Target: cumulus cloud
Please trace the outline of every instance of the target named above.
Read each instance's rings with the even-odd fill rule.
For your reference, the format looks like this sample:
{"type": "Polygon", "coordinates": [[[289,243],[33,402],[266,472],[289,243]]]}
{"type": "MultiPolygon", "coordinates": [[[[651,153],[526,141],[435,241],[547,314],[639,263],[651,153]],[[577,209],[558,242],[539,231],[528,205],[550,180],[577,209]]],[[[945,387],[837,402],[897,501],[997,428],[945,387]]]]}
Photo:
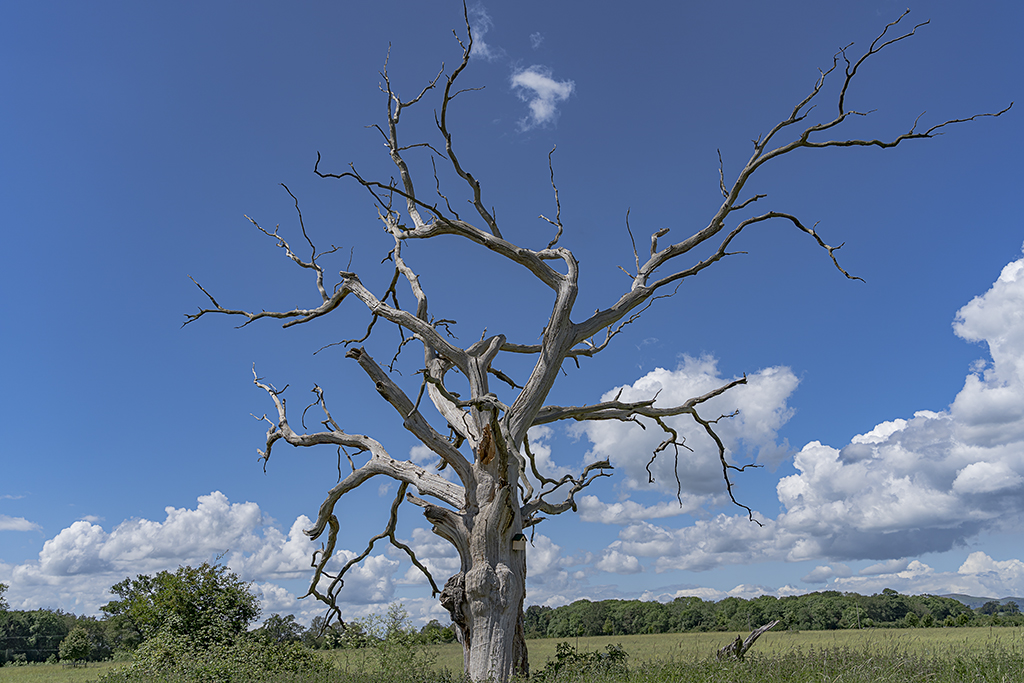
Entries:
{"type": "MultiPolygon", "coordinates": [[[[715,429],[727,446],[727,457],[734,461],[752,452],[760,461],[775,464],[787,450],[787,445],[777,443],[777,431],[793,413],[786,403],[799,381],[788,368],[775,367],[762,370],[747,377],[747,385],[740,385],[701,405],[701,415],[708,420],[739,411],[735,416],[718,422],[715,429]]],[[[701,426],[687,414],[664,419],[693,450],[677,460],[664,452],[650,467],[657,488],[674,496],[677,491],[676,470],[682,485],[683,513],[696,510],[713,498],[724,494],[721,466],[717,454],[717,447],[701,426]]],[[[595,459],[608,458],[623,478],[621,482],[626,488],[647,490],[651,488],[647,466],[651,455],[665,437],[665,433],[653,423],[645,429],[633,423],[602,421],[576,424],[572,431],[588,438],[592,445],[589,455],[595,459]]],[[[628,386],[614,388],[602,395],[602,400],[641,401],[656,398],[655,407],[674,406],[723,386],[733,378],[722,378],[714,358],[685,356],[675,370],[656,368],[628,386]]],[[[586,513],[596,520],[600,516],[594,504],[586,513]]],[[[649,511],[661,517],[668,514],[667,507],[649,511]]],[[[640,510],[623,504],[623,512],[640,510]]]]}
{"type": "Polygon", "coordinates": [[[632,574],[641,572],[643,569],[639,561],[636,557],[622,553],[617,550],[606,550],[601,557],[595,564],[595,568],[600,571],[618,574],[632,574]]]}
{"type": "Polygon", "coordinates": [[[770,588],[762,585],[748,584],[740,584],[727,591],[701,586],[691,585],[659,591],[646,591],[642,593],[639,599],[644,600],[656,600],[660,602],[668,602],[681,597],[696,597],[706,601],[716,602],[729,597],[735,597],[748,600],[764,595],[769,595],[780,598],[792,595],[798,595],[808,592],[789,585],[778,588],[770,588]]]}
{"type": "Polygon", "coordinates": [[[575,89],[575,84],[572,80],[557,81],[553,78],[551,69],[541,65],[533,65],[524,69],[518,70],[513,73],[510,80],[512,87],[521,100],[528,103],[530,114],[519,121],[520,130],[528,130],[553,123],[558,117],[558,104],[568,99],[575,89]]]}
{"type": "MultiPolygon", "coordinates": [[[[14,609],[57,608],[91,615],[112,598],[107,589],[126,577],[174,569],[183,564],[197,565],[223,555],[225,564],[244,580],[254,582],[266,612],[297,613],[306,621],[321,610],[309,600],[299,602],[296,595],[280,583],[310,578],[309,562],[315,544],[301,531],[312,526],[310,519],[300,515],[286,532],[273,525],[253,502],[231,503],[223,493],[216,491],[198,498],[195,508],[165,507],[165,520],[129,519],[108,530],[86,519],[76,521],[45,542],[36,559],[15,565],[0,563],[0,582],[9,584],[8,601],[14,609]]],[[[348,612],[379,611],[394,598],[395,576],[401,562],[381,554],[369,556],[345,575],[346,586],[339,596],[348,612]]],[[[337,566],[357,556],[346,549],[336,550],[337,566]]]]}
{"type": "Polygon", "coordinates": [[[539,32],[533,32],[529,37],[532,49],[537,50],[544,41],[544,36],[539,32]]]}
{"type": "Polygon", "coordinates": [[[586,574],[571,574],[569,569],[578,563],[563,554],[562,548],[545,535],[536,533],[527,545],[527,604],[559,605],[568,603],[579,597],[583,585],[580,581],[586,574]]]}
{"type": "MultiPolygon", "coordinates": [[[[460,560],[454,547],[448,542],[427,529],[415,527],[412,531],[412,540],[408,544],[414,552],[418,560],[427,568],[438,587],[443,587],[445,581],[460,570],[460,560]]],[[[397,582],[401,584],[422,585],[428,585],[428,580],[421,570],[414,566],[410,565],[404,576],[397,582]]]]}
{"type": "MultiPolygon", "coordinates": [[[[631,521],[608,548],[652,561],[656,569],[704,570],[723,565],[769,561],[828,560],[805,577],[808,582],[832,581],[848,590],[882,588],[889,582],[931,590],[948,580],[965,589],[986,586],[982,565],[999,577],[993,585],[1020,586],[1016,559],[999,564],[976,552],[955,576],[940,574],[911,557],[958,548],[980,534],[1017,530],[1024,508],[1024,327],[1024,262],[1024,258],[1007,265],[992,287],[959,310],[953,329],[964,340],[987,344],[991,359],[975,364],[954,401],[943,411],[917,411],[913,416],[882,422],[839,449],[813,440],[794,455],[795,474],[780,479],[776,491],[784,512],[761,528],[751,525],[744,515],[721,515],[678,530],[635,519],[627,504],[618,512],[631,521]],[[851,577],[836,570],[839,562],[866,559],[881,561],[851,577]]],[[[790,414],[785,401],[797,381],[783,368],[750,377],[749,396],[724,394],[741,409],[737,418],[719,423],[722,436],[751,448],[772,451],[775,431],[790,414]]],[[[656,370],[623,390],[622,400],[636,400],[659,393],[659,402],[671,403],[721,383],[711,359],[687,359],[676,371],[656,370]]],[[[639,451],[650,452],[660,435],[627,432],[628,425],[602,424],[584,428],[597,453],[608,455],[635,485],[645,482],[639,451]]],[[[713,462],[690,456],[680,466],[686,492],[698,498],[712,498],[720,476],[713,462]]],[[[585,515],[592,521],[612,521],[611,506],[588,501],[585,515]]],[[[665,461],[655,473],[663,489],[675,483],[665,461]]],[[[701,435],[681,422],[673,425],[694,445],[701,435]]],[[[729,412],[725,405],[710,412],[729,412]]]]}
{"type": "Polygon", "coordinates": [[[982,597],[1003,597],[1024,594],[1024,563],[1016,559],[996,560],[983,552],[977,551],[970,554],[955,572],[941,572],[918,560],[893,562],[886,571],[880,571],[885,565],[875,565],[872,572],[863,571],[857,576],[836,579],[830,588],[867,594],[876,593],[888,587],[903,593],[916,594],[960,593],[982,597]]]}
{"type": "MultiPolygon", "coordinates": [[[[1024,591],[1024,563],[1016,559],[996,560],[980,550],[970,554],[956,571],[942,572],[919,560],[897,560],[877,564],[862,570],[855,575],[844,564],[819,565],[801,580],[818,584],[829,582],[829,589],[853,592],[868,595],[890,588],[905,594],[932,594],[955,593],[994,598],[1021,595],[1024,591]]],[[[807,590],[788,585],[773,589],[762,585],[741,584],[728,591],[702,586],[692,585],[645,592],[640,599],[666,602],[678,597],[694,596],[705,600],[718,601],[730,596],[751,599],[760,595],[773,595],[777,597],[807,593],[807,590]]]]}
{"type": "Polygon", "coordinates": [[[745,517],[721,514],[711,519],[697,521],[691,526],[673,529],[646,522],[632,524],[619,531],[619,539],[610,544],[608,548],[652,560],[656,572],[675,570],[704,571],[720,566],[786,559],[780,547],[798,545],[799,539],[779,529],[774,521],[768,519],[762,528],[753,524],[745,517]]]}
{"type": "Polygon", "coordinates": [[[984,531],[997,531],[1018,522],[1024,507],[1024,333],[1024,258],[1007,265],[989,291],[966,304],[957,314],[953,329],[963,340],[986,343],[991,361],[977,364],[948,410],[940,412],[919,411],[911,418],[886,421],[839,450],[814,441],[803,448],[794,461],[799,473],[779,481],[778,495],[787,510],[778,520],[780,527],[802,531],[812,539],[817,557],[890,559],[946,550],[984,531]]]}
{"type": "Polygon", "coordinates": [[[0,531],[32,531],[42,529],[39,525],[21,517],[12,517],[0,514],[0,531]]]}

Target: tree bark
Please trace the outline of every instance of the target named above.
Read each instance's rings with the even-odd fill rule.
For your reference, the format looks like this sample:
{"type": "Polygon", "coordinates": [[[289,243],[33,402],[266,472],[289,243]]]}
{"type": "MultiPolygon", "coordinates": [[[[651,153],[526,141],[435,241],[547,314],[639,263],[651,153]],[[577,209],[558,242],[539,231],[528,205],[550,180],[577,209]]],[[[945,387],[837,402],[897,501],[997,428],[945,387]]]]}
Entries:
{"type": "Polygon", "coordinates": [[[719,649],[717,654],[718,660],[729,659],[742,660],[747,651],[751,648],[760,636],[782,622],[779,620],[774,620],[753,631],[745,640],[741,640],[739,636],[731,643],[719,649]]]}
{"type": "Polygon", "coordinates": [[[525,550],[513,550],[513,537],[522,531],[521,517],[513,487],[505,480],[497,479],[492,475],[509,471],[508,463],[497,457],[493,442],[485,438],[478,450],[477,462],[473,467],[476,493],[487,500],[474,509],[467,509],[463,516],[469,543],[459,544],[463,570],[448,580],[441,596],[441,603],[449,612],[464,653],[464,670],[470,681],[490,680],[507,681],[514,675],[528,675],[528,660],[524,629],[524,611],[526,568],[525,550]]]}

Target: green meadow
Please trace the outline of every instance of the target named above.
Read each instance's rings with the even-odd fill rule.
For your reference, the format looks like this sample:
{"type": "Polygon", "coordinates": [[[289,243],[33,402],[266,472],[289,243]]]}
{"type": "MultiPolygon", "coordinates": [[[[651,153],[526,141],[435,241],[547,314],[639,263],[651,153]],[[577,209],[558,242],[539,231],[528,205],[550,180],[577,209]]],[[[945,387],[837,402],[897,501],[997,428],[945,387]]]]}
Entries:
{"type": "MultiPolygon", "coordinates": [[[[935,628],[931,629],[878,629],[765,633],[742,662],[717,662],[714,652],[740,634],[727,632],[588,637],[566,640],[580,652],[603,651],[608,644],[621,645],[629,656],[626,670],[600,671],[575,670],[560,674],[556,680],[616,683],[758,682],[789,683],[863,683],[916,681],[935,683],[974,681],[1024,682],[1024,628],[935,628]]],[[[423,647],[434,671],[380,671],[371,648],[326,651],[322,654],[336,665],[336,673],[319,680],[377,683],[384,681],[458,681],[458,676],[444,673],[461,671],[461,647],[456,644],[423,647]]],[[[0,667],[0,681],[16,683],[75,683],[93,681],[120,664],[105,662],[82,668],[64,668],[58,663],[0,667]]],[[[554,656],[559,639],[529,639],[531,670],[540,672],[554,656]]]]}
{"type": "MultiPolygon", "coordinates": [[[[918,656],[951,656],[965,653],[979,653],[994,649],[1016,650],[1024,652],[1024,628],[996,628],[873,629],[824,631],[768,632],[760,637],[751,651],[755,656],[772,657],[799,651],[806,652],[833,649],[844,649],[882,653],[901,652],[918,656]]],[[[629,657],[629,666],[650,663],[693,662],[713,657],[718,648],[747,633],[731,632],[696,633],[585,637],[565,640],[582,652],[604,650],[607,645],[621,645],[629,657]]],[[[368,666],[372,659],[372,650],[336,650],[325,653],[342,671],[357,671],[368,666]]],[[[533,639],[527,640],[531,669],[538,670],[555,657],[556,645],[564,639],[533,639]]],[[[429,650],[435,657],[435,668],[457,671],[462,667],[462,649],[457,643],[430,646],[429,650]]]]}

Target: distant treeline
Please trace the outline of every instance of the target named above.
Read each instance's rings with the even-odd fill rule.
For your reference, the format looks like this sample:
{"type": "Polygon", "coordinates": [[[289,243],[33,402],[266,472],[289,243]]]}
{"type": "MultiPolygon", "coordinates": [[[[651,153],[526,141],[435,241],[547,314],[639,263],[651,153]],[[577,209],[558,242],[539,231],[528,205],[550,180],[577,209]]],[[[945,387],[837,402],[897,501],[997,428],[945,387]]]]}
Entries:
{"type": "Polygon", "coordinates": [[[95,661],[107,659],[114,653],[107,639],[108,623],[95,618],[80,616],[58,610],[4,611],[0,605],[0,667],[7,663],[57,661],[59,645],[74,627],[82,627],[87,633],[92,646],[88,660],[95,661]]]}
{"type": "Polygon", "coordinates": [[[608,600],[597,602],[582,600],[557,608],[530,605],[525,614],[526,638],[566,638],[578,636],[651,634],[702,631],[737,631],[752,630],[775,619],[783,622],[778,628],[793,630],[825,630],[885,627],[891,628],[1024,625],[1024,617],[1015,603],[989,602],[975,610],[954,599],[930,595],[908,596],[887,588],[880,593],[869,596],[829,591],[779,598],[767,595],[748,600],[731,596],[715,603],[695,597],[681,597],[667,603],[638,601],[608,600]]]}
{"type": "MultiPolygon", "coordinates": [[[[820,630],[883,627],[939,627],[1024,625],[1024,617],[1016,603],[991,601],[974,610],[955,599],[930,595],[908,596],[886,588],[881,593],[869,596],[831,591],[779,598],[763,596],[750,600],[732,597],[715,602],[684,596],[667,603],[614,600],[595,602],[582,600],[557,608],[529,606],[525,613],[526,637],[571,638],[577,636],[646,634],[697,631],[750,631],[774,619],[782,620],[781,628],[796,630],[820,630]]],[[[130,632],[119,619],[86,617],[57,610],[7,611],[0,600],[0,667],[5,663],[56,661],[59,645],[74,627],[84,628],[91,644],[90,660],[110,659],[115,650],[131,648],[130,632]]],[[[354,621],[321,629],[322,617],[317,617],[309,630],[296,623],[294,617],[273,614],[261,628],[251,632],[269,642],[299,642],[313,649],[368,647],[378,640],[373,619],[354,621]]],[[[453,629],[433,620],[417,632],[410,630],[407,636],[425,644],[454,641],[453,629]]]]}

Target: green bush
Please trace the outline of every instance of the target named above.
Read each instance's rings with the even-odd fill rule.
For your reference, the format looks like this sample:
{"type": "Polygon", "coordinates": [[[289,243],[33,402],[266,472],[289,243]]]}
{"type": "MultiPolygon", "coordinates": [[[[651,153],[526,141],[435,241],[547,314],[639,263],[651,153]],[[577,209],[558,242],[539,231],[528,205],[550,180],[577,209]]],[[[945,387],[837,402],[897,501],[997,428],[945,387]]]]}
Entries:
{"type": "Polygon", "coordinates": [[[547,662],[544,669],[536,673],[534,677],[541,681],[551,681],[564,676],[575,678],[582,676],[588,677],[601,674],[625,673],[627,654],[620,645],[607,645],[605,651],[580,652],[573,646],[567,642],[561,642],[556,645],[556,658],[547,662]]]}
{"type": "Polygon", "coordinates": [[[152,576],[139,574],[135,579],[127,578],[111,587],[110,591],[120,598],[100,607],[111,626],[115,646],[131,649],[161,631],[170,630],[207,646],[229,642],[244,632],[260,613],[259,600],[250,592],[249,585],[223,565],[204,563],[198,567],[181,566],[173,573],[164,571],[152,576]]]}
{"type": "Polygon", "coordinates": [[[83,627],[74,627],[61,642],[58,649],[60,659],[66,662],[71,661],[83,661],[88,659],[92,652],[92,644],[88,633],[83,627]]]}
{"type": "Polygon", "coordinates": [[[242,635],[229,643],[221,643],[205,649],[197,649],[184,637],[165,630],[143,643],[135,652],[134,659],[129,666],[111,671],[99,680],[103,683],[139,683],[156,680],[179,681],[183,683],[258,683],[294,679],[309,680],[323,677],[331,671],[331,665],[319,655],[297,643],[269,643],[262,639],[242,635]]]}
{"type": "Polygon", "coordinates": [[[346,625],[346,634],[358,633],[362,647],[372,648],[376,672],[380,674],[388,674],[398,671],[425,671],[431,669],[437,656],[424,647],[424,640],[413,626],[407,612],[401,603],[395,603],[389,606],[386,616],[372,615],[361,620],[355,620],[346,625]]]}

